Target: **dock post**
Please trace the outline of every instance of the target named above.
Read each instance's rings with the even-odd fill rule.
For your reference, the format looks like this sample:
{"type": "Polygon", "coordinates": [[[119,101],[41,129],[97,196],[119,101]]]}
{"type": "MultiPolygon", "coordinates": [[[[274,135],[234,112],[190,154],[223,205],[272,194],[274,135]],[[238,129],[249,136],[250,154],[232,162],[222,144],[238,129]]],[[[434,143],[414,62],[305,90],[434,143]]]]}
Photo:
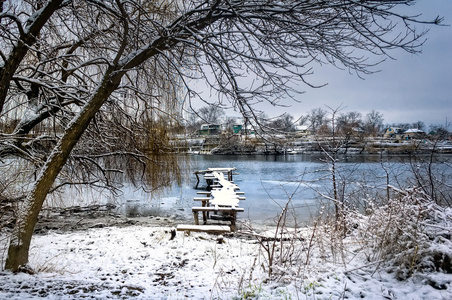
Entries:
{"type": "Polygon", "coordinates": [[[198,211],[193,211],[194,221],[195,221],[195,225],[199,225],[198,211]]]}
{"type": "Polygon", "coordinates": [[[212,185],[214,184],[214,180],[212,179],[206,179],[207,186],[207,190],[210,191],[212,190],[211,184],[212,185]]]}
{"type": "Polygon", "coordinates": [[[232,172],[234,171],[230,170],[228,172],[228,181],[232,182],[233,181],[232,172]]]}
{"type": "MultiPolygon", "coordinates": [[[[206,225],[207,223],[208,212],[204,211],[202,212],[203,216],[203,224],[206,225]]],[[[207,203],[207,201],[202,201],[202,207],[206,207],[207,203]]]]}
{"type": "Polygon", "coordinates": [[[237,215],[236,211],[232,211],[231,214],[231,225],[230,227],[232,232],[235,232],[236,230],[236,215],[237,215]]]}
{"type": "Polygon", "coordinates": [[[195,188],[196,189],[197,189],[200,181],[199,179],[198,172],[193,173],[196,175],[197,181],[195,188]]]}

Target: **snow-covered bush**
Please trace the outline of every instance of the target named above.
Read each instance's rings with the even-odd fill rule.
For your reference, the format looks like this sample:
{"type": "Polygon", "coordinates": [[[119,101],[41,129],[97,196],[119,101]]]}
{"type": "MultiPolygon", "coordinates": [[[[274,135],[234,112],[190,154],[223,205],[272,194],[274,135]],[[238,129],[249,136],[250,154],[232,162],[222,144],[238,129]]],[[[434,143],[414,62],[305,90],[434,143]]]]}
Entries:
{"type": "Polygon", "coordinates": [[[347,209],[344,213],[343,226],[337,226],[334,214],[320,214],[309,227],[290,227],[285,220],[291,210],[287,204],[276,219],[275,226],[264,232],[255,232],[250,225],[248,232],[260,243],[259,264],[267,274],[266,282],[270,281],[280,283],[296,283],[299,292],[309,294],[304,287],[310,284],[305,278],[315,278],[321,281],[333,269],[339,273],[345,269],[347,274],[351,274],[355,270],[359,270],[371,278],[376,271],[381,270],[394,274],[394,278],[404,280],[412,276],[413,280],[427,284],[439,289],[446,289],[450,281],[440,276],[431,276],[436,273],[452,273],[452,208],[440,206],[419,188],[412,188],[401,190],[391,187],[392,192],[385,205],[378,201],[371,201],[365,214],[357,209],[347,209]]]}
{"type": "Polygon", "coordinates": [[[417,188],[411,188],[404,190],[396,190],[398,196],[392,197],[386,205],[375,207],[365,222],[361,222],[358,228],[359,236],[365,245],[364,249],[367,259],[372,262],[380,262],[380,266],[386,266],[389,271],[395,271],[398,279],[405,279],[417,271],[440,271],[452,274],[452,243],[451,239],[452,229],[452,209],[439,206],[427,195],[417,188]]]}

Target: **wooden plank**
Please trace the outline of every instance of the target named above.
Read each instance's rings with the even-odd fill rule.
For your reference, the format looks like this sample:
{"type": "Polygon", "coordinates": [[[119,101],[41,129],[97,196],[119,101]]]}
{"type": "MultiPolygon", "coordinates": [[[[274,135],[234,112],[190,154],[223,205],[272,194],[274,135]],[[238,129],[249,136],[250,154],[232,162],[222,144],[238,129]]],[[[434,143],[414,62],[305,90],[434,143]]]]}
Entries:
{"type": "Polygon", "coordinates": [[[205,197],[194,197],[193,200],[196,201],[207,201],[211,200],[211,198],[205,197]]]}
{"type": "Polygon", "coordinates": [[[236,170],[238,170],[234,167],[230,168],[209,168],[207,169],[211,172],[227,172],[231,171],[232,172],[236,170]]]}
{"type": "Polygon", "coordinates": [[[192,211],[194,212],[201,211],[206,211],[213,212],[217,211],[222,212],[244,212],[244,208],[239,207],[233,208],[235,207],[216,207],[210,206],[212,207],[192,207],[192,211]]]}
{"type": "MultiPolygon", "coordinates": [[[[209,186],[213,189],[220,189],[224,187],[220,184],[214,184],[209,186]]],[[[241,189],[237,186],[233,186],[234,191],[238,191],[241,189]]]]}
{"type": "Polygon", "coordinates": [[[217,233],[224,232],[230,232],[231,230],[229,226],[219,225],[195,225],[179,224],[177,227],[177,231],[187,231],[192,232],[190,231],[199,232],[219,232],[217,233]]]}
{"type": "Polygon", "coordinates": [[[203,174],[211,172],[212,171],[206,170],[197,170],[199,171],[195,171],[194,174],[203,174]]]}
{"type": "Polygon", "coordinates": [[[211,192],[209,191],[198,191],[197,194],[202,195],[210,196],[211,192]]]}

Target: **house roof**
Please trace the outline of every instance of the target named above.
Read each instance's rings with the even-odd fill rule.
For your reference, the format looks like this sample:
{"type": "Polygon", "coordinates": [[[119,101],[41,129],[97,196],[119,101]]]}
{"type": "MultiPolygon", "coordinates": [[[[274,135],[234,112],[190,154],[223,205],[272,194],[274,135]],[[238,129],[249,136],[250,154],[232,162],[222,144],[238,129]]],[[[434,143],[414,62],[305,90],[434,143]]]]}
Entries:
{"type": "Polygon", "coordinates": [[[294,129],[297,131],[305,131],[309,129],[309,126],[305,125],[298,125],[294,126],[294,129]]]}
{"type": "Polygon", "coordinates": [[[413,128],[414,129],[409,129],[404,132],[406,133],[425,133],[425,132],[419,129],[413,128]]]}

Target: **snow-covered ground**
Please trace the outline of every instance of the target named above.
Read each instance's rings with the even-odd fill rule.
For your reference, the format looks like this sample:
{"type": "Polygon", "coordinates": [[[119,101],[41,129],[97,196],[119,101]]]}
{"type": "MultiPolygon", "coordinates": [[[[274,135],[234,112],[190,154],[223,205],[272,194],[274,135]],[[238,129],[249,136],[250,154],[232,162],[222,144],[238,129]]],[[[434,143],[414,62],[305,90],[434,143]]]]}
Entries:
{"type": "MultiPolygon", "coordinates": [[[[81,231],[51,232],[33,237],[29,265],[38,272],[34,275],[26,274],[12,274],[6,271],[0,272],[0,299],[188,299],[394,299],[452,299],[452,274],[437,272],[426,274],[415,274],[403,281],[395,279],[395,273],[389,273],[377,263],[369,263],[359,250],[360,246],[355,239],[346,238],[342,243],[344,248],[343,255],[331,256],[329,249],[321,249],[326,245],[313,238],[312,229],[306,229],[302,234],[304,238],[297,241],[297,251],[284,250],[291,258],[298,254],[298,265],[292,265],[286,270],[275,268],[276,278],[268,279],[268,262],[266,253],[256,239],[240,233],[229,236],[225,235],[221,244],[217,236],[204,233],[192,233],[188,235],[180,232],[171,240],[170,227],[142,226],[95,228],[81,231]]],[[[4,263],[6,243],[5,233],[0,233],[1,256],[0,263],[4,263]]],[[[274,242],[270,240],[267,244],[278,249],[281,241],[274,242]]]]}

